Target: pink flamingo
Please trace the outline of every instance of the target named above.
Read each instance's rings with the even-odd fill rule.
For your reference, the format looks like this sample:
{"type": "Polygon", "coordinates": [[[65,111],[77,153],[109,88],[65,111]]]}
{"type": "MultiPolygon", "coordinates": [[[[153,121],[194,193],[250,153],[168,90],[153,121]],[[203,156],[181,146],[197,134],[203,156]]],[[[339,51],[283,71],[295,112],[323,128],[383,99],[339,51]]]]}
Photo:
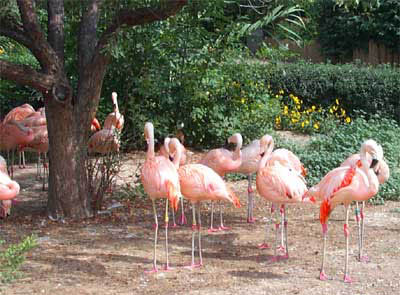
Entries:
{"type": "MultiPolygon", "coordinates": [[[[205,200],[218,201],[227,201],[233,203],[235,207],[240,208],[240,204],[239,200],[231,190],[227,186],[221,177],[212,169],[207,166],[200,164],[186,164],[178,168],[179,179],[182,195],[192,203],[192,211],[193,215],[192,228],[192,261],[189,267],[192,268],[202,266],[201,227],[201,221],[200,202],[205,200]],[[199,265],[194,263],[194,246],[195,230],[198,230],[199,265]],[[196,222],[196,215],[195,208],[198,204],[198,217],[196,222]]],[[[173,163],[179,167],[180,157],[183,151],[182,147],[177,138],[171,138],[169,146],[171,151],[176,152],[173,163]]]]}
{"type": "MultiPolygon", "coordinates": [[[[359,204],[360,203],[356,202],[356,208],[355,212],[358,229],[359,247],[358,260],[362,262],[366,262],[370,260],[367,255],[363,255],[364,225],[364,218],[365,214],[364,213],[365,201],[363,201],[361,207],[361,211],[359,208],[359,204]]],[[[389,168],[387,164],[384,160],[380,160],[378,164],[375,166],[374,170],[378,178],[379,183],[382,184],[386,182],[389,178],[390,172],[389,168]]],[[[362,164],[361,163],[361,158],[359,152],[358,154],[354,154],[348,157],[340,166],[343,167],[348,166],[361,168],[362,164]]],[[[369,164],[373,163],[372,162],[372,158],[367,152],[367,159],[369,164]]],[[[378,145],[381,150],[382,146],[378,145]]],[[[381,152],[383,156],[383,148],[381,152]]]]}
{"type": "Polygon", "coordinates": [[[336,206],[343,203],[346,210],[346,215],[344,227],[344,232],[346,244],[345,264],[344,277],[344,282],[350,282],[352,281],[348,274],[348,269],[349,231],[348,227],[349,207],[352,201],[365,201],[377,194],[379,187],[379,181],[373,169],[379,161],[383,159],[382,151],[374,140],[368,139],[361,145],[360,154],[361,168],[348,166],[336,168],[327,173],[321,181],[307,192],[306,196],[313,200],[318,200],[322,201],[320,208],[320,221],[322,226],[323,238],[323,251],[322,264],[320,274],[320,279],[326,281],[327,277],[324,270],[325,259],[327,230],[328,229],[327,222],[330,214],[336,206]],[[369,165],[367,153],[371,155],[373,160],[369,165]]]}
{"type": "MultiPolygon", "coordinates": [[[[169,144],[171,139],[170,137],[166,137],[164,140],[164,145],[161,146],[159,152],[160,155],[163,156],[172,161],[176,156],[176,151],[172,154],[170,154],[169,144]]],[[[182,151],[180,159],[180,162],[175,165],[176,168],[178,169],[180,165],[184,165],[186,162],[186,150],[184,146],[179,142],[181,146],[182,151]]],[[[181,216],[179,221],[177,222],[181,225],[183,225],[187,224],[186,215],[185,217],[184,209],[184,205],[183,198],[181,198],[181,216]]],[[[172,227],[176,227],[177,225],[175,219],[175,214],[173,210],[172,211],[173,224],[172,227]]]]}
{"type": "Polygon", "coordinates": [[[162,156],[155,156],[154,147],[154,128],[152,123],[146,122],[144,129],[144,133],[148,147],[146,156],[146,160],[142,167],[141,176],[141,180],[145,191],[152,201],[155,223],[154,259],[153,264],[153,268],[150,272],[157,272],[156,255],[156,250],[158,230],[158,223],[155,203],[155,199],[162,198],[166,198],[165,217],[165,237],[166,259],[165,271],[169,269],[168,246],[168,202],[171,202],[171,205],[175,211],[178,205],[179,198],[181,198],[181,194],[178,174],[177,170],[172,162],[162,156]]]}
{"type": "MultiPolygon", "coordinates": [[[[104,124],[102,129],[93,134],[90,138],[88,142],[88,149],[89,153],[94,153],[107,154],[111,152],[115,152],[119,151],[120,145],[120,131],[123,127],[124,123],[124,116],[119,113],[117,98],[117,94],[113,91],[112,95],[114,111],[107,116],[104,124]]],[[[93,120],[92,123],[93,126],[93,120]]]]}
{"type": "Polygon", "coordinates": [[[254,223],[255,220],[253,215],[254,201],[253,190],[251,182],[252,182],[252,174],[256,173],[258,169],[258,165],[265,151],[267,145],[269,144],[271,137],[270,135],[265,135],[260,139],[254,140],[248,145],[241,149],[242,155],[242,160],[241,164],[234,172],[248,175],[248,198],[247,221],[249,223],[254,223]]]}
{"type": "MultiPolygon", "coordinates": [[[[266,165],[271,166],[278,162],[281,164],[279,165],[286,167],[290,169],[300,177],[306,185],[306,182],[303,177],[306,176],[307,171],[304,166],[299,159],[294,153],[289,150],[283,148],[277,149],[272,152],[274,146],[274,142],[272,137],[267,135],[268,136],[264,136],[264,154],[270,155],[267,160],[266,165]]],[[[279,211],[281,214],[281,223],[283,224],[281,227],[281,245],[277,248],[283,251],[285,250],[284,241],[284,237],[288,235],[284,233],[287,231],[287,219],[285,216],[285,205],[281,204],[279,211]]],[[[269,248],[268,244],[266,243],[268,234],[268,225],[267,223],[266,235],[264,243],[259,244],[258,246],[260,249],[264,249],[269,248]]],[[[272,217],[276,209],[274,203],[272,203],[271,208],[272,217]]]]}
{"type": "MultiPolygon", "coordinates": [[[[20,122],[14,120],[10,120],[5,123],[0,123],[0,150],[4,150],[8,152],[16,149],[19,145],[29,143],[35,137],[31,128],[24,127],[20,122]]],[[[13,177],[13,166],[14,158],[12,152],[12,158],[10,168],[10,173],[12,179],[13,177]]]]}
{"type": "MultiPolygon", "coordinates": [[[[271,140],[268,149],[259,163],[259,166],[256,179],[256,186],[260,196],[276,205],[283,205],[289,203],[309,203],[309,199],[304,199],[304,195],[308,191],[303,177],[299,173],[288,166],[283,164],[277,160],[271,160],[271,140]]],[[[275,223],[276,235],[276,246],[274,250],[274,256],[271,261],[277,261],[278,259],[277,251],[278,247],[278,230],[281,219],[278,215],[280,213],[276,213],[275,223]]],[[[287,230],[287,215],[285,212],[286,210],[283,206],[284,209],[286,242],[285,247],[286,249],[284,259],[289,257],[288,251],[287,230]]]]}
{"type": "Polygon", "coordinates": [[[100,130],[101,128],[101,126],[97,118],[93,118],[93,119],[91,123],[91,132],[95,132],[100,130]]]}
{"type": "Polygon", "coordinates": [[[20,188],[18,183],[10,179],[7,172],[6,162],[3,157],[0,156],[0,201],[2,202],[2,206],[0,206],[0,217],[7,217],[10,213],[12,203],[12,199],[13,199],[19,194],[20,188]]]}
{"type": "MultiPolygon", "coordinates": [[[[241,149],[243,140],[241,134],[237,133],[228,138],[228,143],[232,143],[236,144],[236,148],[234,152],[232,152],[226,149],[222,148],[210,150],[200,161],[199,163],[209,167],[213,169],[219,176],[224,177],[226,173],[232,172],[239,168],[241,164],[242,160],[242,156],[241,149]]],[[[222,206],[220,202],[220,225],[219,230],[224,230],[229,229],[223,225],[222,206]]],[[[211,212],[211,218],[209,232],[213,232],[217,230],[213,228],[213,215],[214,207],[212,201],[211,212]]]]}

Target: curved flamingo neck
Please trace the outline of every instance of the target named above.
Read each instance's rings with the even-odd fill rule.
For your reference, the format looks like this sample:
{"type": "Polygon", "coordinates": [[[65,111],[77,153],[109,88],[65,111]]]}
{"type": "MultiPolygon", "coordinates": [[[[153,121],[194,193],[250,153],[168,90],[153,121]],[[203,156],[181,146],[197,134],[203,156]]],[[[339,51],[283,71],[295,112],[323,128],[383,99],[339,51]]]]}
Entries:
{"type": "Polygon", "coordinates": [[[153,126],[149,124],[146,124],[145,129],[146,138],[148,146],[147,153],[147,158],[153,158],[155,157],[154,144],[154,133],[153,126]]]}
{"type": "Polygon", "coordinates": [[[170,144],[173,146],[173,150],[175,150],[175,154],[173,158],[173,162],[174,166],[178,169],[180,165],[180,162],[182,157],[183,151],[182,146],[177,138],[173,138],[170,140],[170,144]]]}
{"type": "Polygon", "coordinates": [[[371,193],[376,194],[379,188],[379,181],[374,171],[370,166],[367,156],[367,151],[364,145],[361,148],[360,154],[361,168],[365,173],[368,179],[369,183],[368,189],[371,193]]]}
{"type": "Polygon", "coordinates": [[[264,154],[261,160],[260,160],[258,169],[264,168],[266,165],[271,155],[274,148],[274,142],[272,138],[271,138],[269,142],[265,147],[264,154]]]}

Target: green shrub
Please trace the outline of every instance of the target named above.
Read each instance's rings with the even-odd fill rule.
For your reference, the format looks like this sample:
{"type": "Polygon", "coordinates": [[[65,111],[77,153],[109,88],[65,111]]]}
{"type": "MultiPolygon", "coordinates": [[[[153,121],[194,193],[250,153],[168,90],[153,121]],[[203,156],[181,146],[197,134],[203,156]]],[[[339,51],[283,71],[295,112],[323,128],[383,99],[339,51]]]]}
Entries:
{"type": "MultiPolygon", "coordinates": [[[[21,276],[20,275],[19,268],[25,260],[26,253],[38,245],[36,239],[33,235],[25,238],[24,240],[17,244],[12,244],[7,247],[4,251],[0,252],[0,282],[7,283],[21,276]]],[[[0,240],[0,245],[4,243],[4,241],[0,240]]]]}
{"type": "Polygon", "coordinates": [[[373,114],[380,112],[388,117],[400,120],[400,106],[399,102],[400,96],[400,71],[386,66],[374,67],[357,64],[334,65],[330,64],[313,64],[305,62],[297,63],[269,65],[267,70],[265,79],[269,81],[271,87],[275,93],[282,89],[287,93],[291,93],[301,98],[306,106],[317,105],[321,105],[324,107],[334,104],[336,99],[340,100],[342,106],[350,115],[354,115],[354,110],[362,110],[368,114],[373,114]]]}

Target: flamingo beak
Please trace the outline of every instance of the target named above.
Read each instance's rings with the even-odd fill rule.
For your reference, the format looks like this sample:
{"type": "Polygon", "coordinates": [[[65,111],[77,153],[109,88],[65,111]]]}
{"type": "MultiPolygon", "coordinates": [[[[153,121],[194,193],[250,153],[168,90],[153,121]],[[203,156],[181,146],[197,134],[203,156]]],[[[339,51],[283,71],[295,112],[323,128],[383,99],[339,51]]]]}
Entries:
{"type": "Polygon", "coordinates": [[[378,164],[379,160],[375,158],[373,158],[371,163],[370,168],[372,168],[372,169],[378,164]]]}

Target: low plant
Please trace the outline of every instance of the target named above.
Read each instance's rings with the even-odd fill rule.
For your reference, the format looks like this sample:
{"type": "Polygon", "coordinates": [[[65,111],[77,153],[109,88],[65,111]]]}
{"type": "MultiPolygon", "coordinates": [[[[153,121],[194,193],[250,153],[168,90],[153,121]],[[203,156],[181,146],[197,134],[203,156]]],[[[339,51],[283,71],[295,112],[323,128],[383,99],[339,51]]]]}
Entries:
{"type": "MultiPolygon", "coordinates": [[[[20,277],[21,275],[19,270],[21,266],[25,260],[26,253],[37,246],[36,236],[32,235],[27,237],[19,243],[10,245],[4,250],[0,252],[0,282],[4,283],[8,283],[20,277]]],[[[0,245],[4,244],[4,240],[0,240],[0,245]]]]}

